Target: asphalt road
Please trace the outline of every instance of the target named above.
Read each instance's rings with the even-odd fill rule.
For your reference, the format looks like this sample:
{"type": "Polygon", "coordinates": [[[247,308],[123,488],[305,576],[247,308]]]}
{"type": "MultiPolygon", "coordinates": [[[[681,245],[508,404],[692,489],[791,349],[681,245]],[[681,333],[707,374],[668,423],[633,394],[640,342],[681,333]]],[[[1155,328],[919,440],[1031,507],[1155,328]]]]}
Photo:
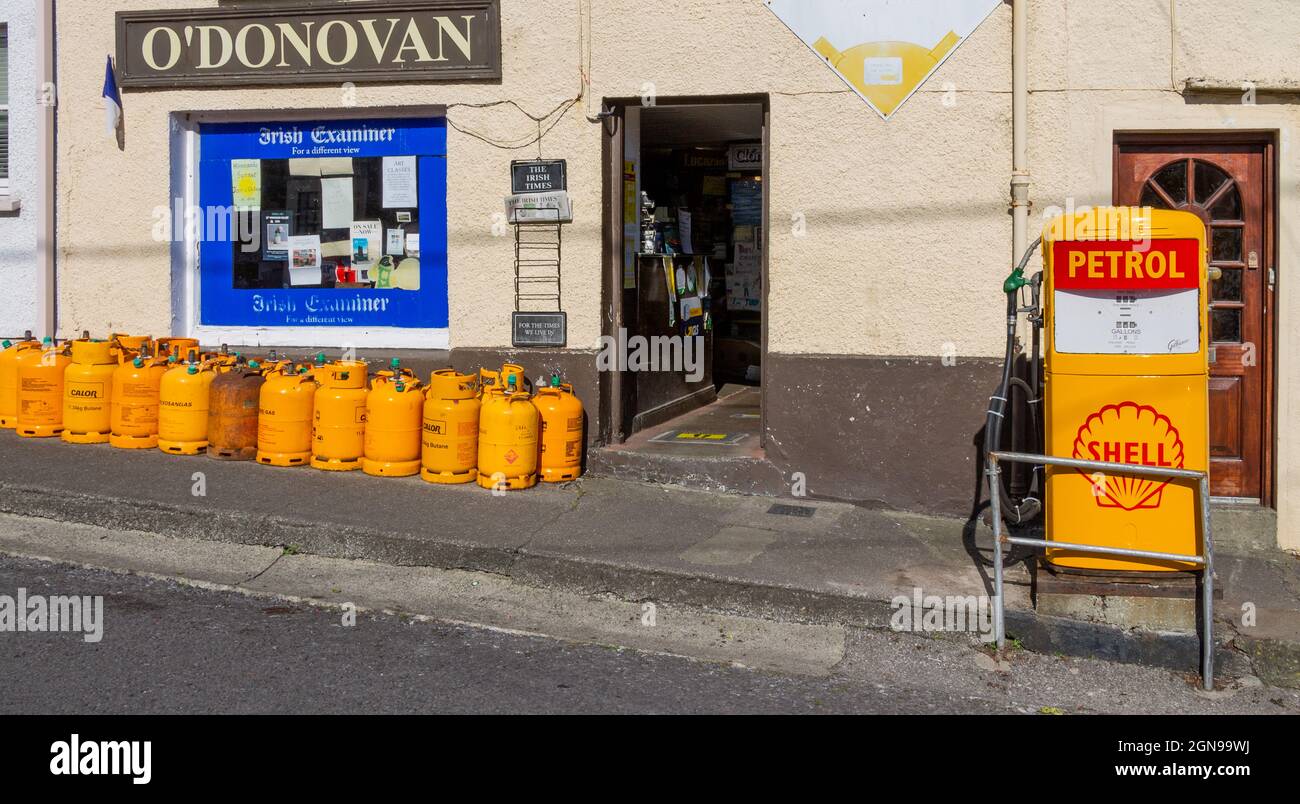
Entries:
{"type": "Polygon", "coordinates": [[[0,679],[6,679],[0,713],[835,713],[1012,712],[1011,706],[944,690],[873,685],[864,680],[786,676],[669,656],[593,646],[472,627],[359,614],[353,627],[344,627],[340,612],[203,589],[167,581],[0,556],[0,593],[103,595],[105,635],[93,645],[74,633],[0,632],[0,679]]]}

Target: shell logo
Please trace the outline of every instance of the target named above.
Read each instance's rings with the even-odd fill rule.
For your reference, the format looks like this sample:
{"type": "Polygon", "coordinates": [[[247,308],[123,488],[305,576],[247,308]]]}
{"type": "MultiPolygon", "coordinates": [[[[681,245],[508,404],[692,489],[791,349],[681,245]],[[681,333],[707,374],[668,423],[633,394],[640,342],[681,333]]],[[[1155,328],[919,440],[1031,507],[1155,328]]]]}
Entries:
{"type": "MultiPolygon", "coordinates": [[[[1073,457],[1079,459],[1178,468],[1184,467],[1184,446],[1178,431],[1169,418],[1151,406],[1127,401],[1106,405],[1088,417],[1078,430],[1073,445],[1073,457]]],[[[1081,469],[1077,471],[1091,482],[1101,481],[1094,495],[1098,507],[1128,510],[1159,508],[1167,479],[1106,474],[1102,479],[1081,469]]]]}

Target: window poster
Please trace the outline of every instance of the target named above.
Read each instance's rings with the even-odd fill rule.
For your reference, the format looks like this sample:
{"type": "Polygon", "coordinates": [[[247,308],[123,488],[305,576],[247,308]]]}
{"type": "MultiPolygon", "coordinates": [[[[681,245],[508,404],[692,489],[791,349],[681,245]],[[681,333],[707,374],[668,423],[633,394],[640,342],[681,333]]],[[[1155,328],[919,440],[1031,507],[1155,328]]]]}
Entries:
{"type": "Polygon", "coordinates": [[[352,253],[351,258],[351,267],[355,270],[357,277],[354,281],[363,282],[371,281],[372,269],[381,255],[382,222],[378,221],[353,221],[350,228],[352,253]]]}
{"type": "Polygon", "coordinates": [[[205,226],[199,241],[199,324],[212,326],[393,327],[434,329],[448,326],[447,295],[446,128],[443,118],[379,118],[273,123],[206,123],[199,126],[199,204],[206,209],[254,208],[260,210],[260,226],[205,226]]]}
{"type": "Polygon", "coordinates": [[[231,161],[231,174],[233,207],[244,209],[259,209],[261,204],[261,177],[260,160],[254,159],[236,159],[231,161]]]}
{"type": "Polygon", "coordinates": [[[320,235],[300,235],[289,237],[287,248],[289,267],[290,283],[295,286],[310,285],[318,285],[321,280],[321,272],[322,260],[320,235]]]}
{"type": "Polygon", "coordinates": [[[277,210],[263,212],[263,219],[265,230],[262,260],[268,262],[288,260],[288,240],[292,233],[291,224],[291,214],[286,210],[277,210]]]}
{"type": "Polygon", "coordinates": [[[383,197],[382,204],[383,208],[412,207],[417,205],[417,184],[415,176],[415,157],[402,156],[400,157],[386,157],[383,161],[383,197]]]}

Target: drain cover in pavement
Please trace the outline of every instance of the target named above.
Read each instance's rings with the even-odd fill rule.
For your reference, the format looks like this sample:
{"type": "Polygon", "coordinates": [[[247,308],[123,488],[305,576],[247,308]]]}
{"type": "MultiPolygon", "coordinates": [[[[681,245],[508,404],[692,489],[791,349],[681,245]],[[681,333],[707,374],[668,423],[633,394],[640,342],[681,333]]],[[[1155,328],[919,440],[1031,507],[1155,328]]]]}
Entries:
{"type": "Polygon", "coordinates": [[[784,504],[773,504],[767,511],[768,514],[810,518],[814,516],[816,509],[808,507],[784,504]]]}
{"type": "Polygon", "coordinates": [[[672,430],[651,438],[649,443],[662,443],[685,444],[708,446],[729,446],[737,444],[744,440],[749,434],[745,433],[718,433],[672,430]]]}

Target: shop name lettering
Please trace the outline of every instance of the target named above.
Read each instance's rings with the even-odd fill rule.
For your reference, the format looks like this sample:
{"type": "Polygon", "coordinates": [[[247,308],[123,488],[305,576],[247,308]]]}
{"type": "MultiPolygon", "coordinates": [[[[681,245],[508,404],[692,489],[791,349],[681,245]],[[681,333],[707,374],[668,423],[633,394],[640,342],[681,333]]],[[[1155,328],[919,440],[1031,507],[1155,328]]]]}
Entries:
{"type": "MultiPolygon", "coordinates": [[[[313,144],[324,144],[366,142],[392,142],[395,135],[395,128],[377,129],[366,128],[356,129],[331,129],[324,126],[318,126],[310,131],[310,139],[313,144]]],[[[301,145],[304,139],[303,132],[297,128],[289,129],[273,129],[264,127],[259,130],[258,144],[263,145],[301,145]]]]}
{"type": "Polygon", "coordinates": [[[346,68],[362,61],[366,67],[459,61],[465,63],[473,61],[475,15],[442,16],[434,15],[402,18],[312,20],[246,24],[236,29],[219,24],[161,25],[149,28],[140,40],[139,54],[150,69],[164,74],[180,66],[187,71],[218,71],[235,61],[246,70],[300,69],[309,67],[346,68]]]}
{"type": "MultiPolygon", "coordinates": [[[[302,300],[301,309],[308,314],[325,313],[386,313],[391,299],[382,297],[370,298],[358,295],[341,298],[325,298],[312,293],[302,300]]],[[[270,297],[254,293],[252,301],[254,313],[288,314],[300,312],[297,300],[281,297],[270,297]]]]}

